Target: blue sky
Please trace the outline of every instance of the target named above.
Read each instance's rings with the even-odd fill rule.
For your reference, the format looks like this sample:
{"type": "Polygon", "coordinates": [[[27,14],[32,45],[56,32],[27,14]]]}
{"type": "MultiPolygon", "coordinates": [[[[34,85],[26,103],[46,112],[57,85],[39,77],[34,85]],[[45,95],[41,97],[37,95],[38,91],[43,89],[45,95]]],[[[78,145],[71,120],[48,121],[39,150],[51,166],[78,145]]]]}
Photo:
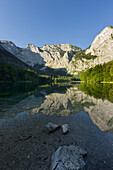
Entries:
{"type": "Polygon", "coordinates": [[[68,43],[81,47],[83,49],[87,48],[92,42],[95,36],[104,28],[109,25],[113,25],[113,0],[0,0],[0,40],[10,40],[14,42],[17,46],[24,47],[29,43],[33,44],[40,47],[45,44],[49,44],[68,43]]]}

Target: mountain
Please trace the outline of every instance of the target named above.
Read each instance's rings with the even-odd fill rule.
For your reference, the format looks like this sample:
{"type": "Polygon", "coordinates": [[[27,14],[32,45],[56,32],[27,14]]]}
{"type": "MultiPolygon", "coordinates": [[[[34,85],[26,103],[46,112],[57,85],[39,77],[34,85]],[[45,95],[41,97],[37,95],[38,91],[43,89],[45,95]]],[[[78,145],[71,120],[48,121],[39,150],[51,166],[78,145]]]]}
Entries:
{"type": "Polygon", "coordinates": [[[95,66],[99,64],[103,64],[104,62],[108,62],[112,60],[113,60],[113,26],[108,26],[110,27],[107,27],[97,35],[90,47],[88,49],[84,50],[76,46],[74,46],[70,44],[44,45],[43,47],[39,47],[35,46],[32,44],[28,44],[26,48],[20,48],[16,46],[13,42],[9,41],[0,41],[0,46],[1,46],[8,51],[13,54],[17,58],[38,72],[45,73],[47,73],[49,68],[50,73],[54,71],[52,70],[61,71],[58,69],[64,69],[69,74],[76,75],[84,70],[95,66]]]}
{"type": "Polygon", "coordinates": [[[110,62],[108,61],[113,60],[113,27],[111,26],[106,27],[104,30],[103,30],[96,36],[89,49],[86,50],[86,54],[91,53],[91,55],[94,55],[99,56],[100,63],[98,64],[101,64],[105,62],[110,62]]]}
{"type": "MultiPolygon", "coordinates": [[[[0,67],[2,70],[2,66],[5,70],[6,68],[14,70],[13,69],[13,68],[16,69],[24,70],[27,69],[34,70],[36,71],[38,75],[44,74],[45,76],[45,74],[48,75],[62,75],[62,76],[66,75],[67,71],[66,73],[66,69],[53,69],[43,65],[44,64],[35,64],[33,67],[29,65],[23,61],[18,58],[18,57],[14,55],[16,53],[13,51],[13,54],[10,52],[12,47],[11,48],[7,48],[7,50],[5,49],[7,46],[7,44],[5,48],[3,48],[0,44],[0,67]],[[11,67],[8,67],[9,66],[11,67]]],[[[9,42],[10,44],[14,45],[13,43],[9,42]]],[[[31,62],[32,61],[32,57],[30,57],[31,62]]],[[[14,51],[15,48],[13,48],[14,51]]]]}
{"type": "Polygon", "coordinates": [[[24,62],[23,62],[14,55],[9,52],[6,50],[1,46],[0,47],[0,64],[7,64],[14,68],[19,69],[23,69],[32,68],[24,62]]]}
{"type": "Polygon", "coordinates": [[[76,54],[75,55],[72,59],[71,64],[70,62],[71,67],[69,68],[69,72],[73,74],[75,74],[84,70],[87,69],[94,67],[99,64],[101,64],[109,62],[113,60],[113,27],[111,26],[109,26],[104,29],[97,35],[89,48],[76,54]]]}
{"type": "Polygon", "coordinates": [[[74,55],[78,52],[82,51],[81,48],[68,44],[62,44],[52,45],[54,44],[49,45],[45,45],[42,47],[37,47],[31,44],[28,44],[26,48],[20,48],[16,46],[13,42],[9,41],[0,41],[0,46],[1,46],[9,52],[16,56],[17,58],[31,67],[38,72],[39,72],[42,74],[50,72],[50,73],[55,71],[55,73],[60,72],[58,71],[65,73],[74,55]]]}
{"type": "Polygon", "coordinates": [[[36,48],[35,53],[31,48],[30,50],[30,45],[29,45],[24,49],[25,48],[20,48],[16,46],[13,42],[9,41],[0,41],[0,45],[5,49],[14,55],[19,59],[28,65],[33,67],[35,63],[36,64],[43,64],[45,63],[43,59],[38,52],[38,48],[36,48]]]}
{"type": "Polygon", "coordinates": [[[55,68],[64,68],[66,65],[71,59],[75,53],[76,52],[80,51],[82,50],[78,47],[68,44],[48,45],[44,45],[42,48],[34,46],[33,44],[28,44],[26,48],[20,48],[16,46],[13,42],[9,41],[0,41],[0,45],[8,51],[14,55],[19,59],[27,64],[32,67],[36,64],[44,65],[55,68]]]}

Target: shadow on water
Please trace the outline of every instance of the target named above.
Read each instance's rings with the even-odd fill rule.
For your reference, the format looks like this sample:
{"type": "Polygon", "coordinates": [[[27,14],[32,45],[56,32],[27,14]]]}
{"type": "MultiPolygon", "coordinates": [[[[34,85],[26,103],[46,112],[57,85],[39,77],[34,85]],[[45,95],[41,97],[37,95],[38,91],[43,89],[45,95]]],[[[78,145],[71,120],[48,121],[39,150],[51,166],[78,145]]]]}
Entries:
{"type": "Polygon", "coordinates": [[[37,86],[36,84],[26,83],[1,83],[0,86],[0,117],[11,108],[16,104],[27,97],[31,94],[34,93],[35,90],[37,86]]]}
{"type": "Polygon", "coordinates": [[[15,116],[20,112],[26,112],[30,115],[33,115],[38,113],[42,113],[48,115],[67,116],[78,113],[81,111],[84,111],[88,113],[91,119],[95,125],[99,127],[102,131],[107,131],[112,132],[113,130],[113,85],[111,84],[82,84],[84,83],[64,86],[60,85],[49,86],[47,85],[43,86],[39,86],[35,84],[29,83],[21,83],[19,84],[3,84],[0,88],[0,118],[10,118],[15,116]]]}
{"type": "Polygon", "coordinates": [[[36,89],[37,85],[36,84],[28,83],[4,83],[0,84],[0,98],[7,98],[14,95],[21,93],[21,94],[26,93],[32,91],[34,91],[36,89]]]}

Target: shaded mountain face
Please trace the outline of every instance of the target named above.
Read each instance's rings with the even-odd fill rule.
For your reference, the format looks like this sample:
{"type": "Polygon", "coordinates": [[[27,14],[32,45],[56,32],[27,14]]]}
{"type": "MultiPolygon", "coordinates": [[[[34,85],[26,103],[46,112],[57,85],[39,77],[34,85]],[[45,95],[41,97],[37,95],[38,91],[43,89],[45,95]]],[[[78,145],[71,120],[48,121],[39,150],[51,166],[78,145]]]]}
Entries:
{"type": "Polygon", "coordinates": [[[7,64],[14,68],[19,69],[25,69],[30,68],[30,66],[23,62],[14,55],[9,52],[6,50],[1,46],[0,47],[0,64],[7,64]]]}
{"type": "Polygon", "coordinates": [[[29,48],[30,47],[28,47],[24,49],[25,48],[20,48],[16,46],[13,42],[9,41],[0,41],[0,45],[5,49],[14,55],[19,59],[28,65],[33,67],[35,63],[36,64],[43,64],[45,63],[43,59],[37,51],[36,52],[32,52],[29,48]]]}
{"type": "Polygon", "coordinates": [[[104,29],[101,33],[97,35],[92,44],[89,48],[83,51],[79,47],[68,44],[62,44],[52,45],[54,44],[49,45],[45,45],[42,47],[38,47],[31,44],[28,44],[26,48],[20,48],[16,46],[13,42],[9,41],[0,41],[0,45],[5,49],[14,55],[20,60],[29,66],[33,68],[35,68],[35,70],[39,70],[43,72],[46,72],[48,68],[59,69],[63,68],[67,70],[67,73],[74,75],[76,75],[80,72],[88,68],[94,67],[95,65],[104,63],[113,60],[113,27],[109,26],[104,29]]]}

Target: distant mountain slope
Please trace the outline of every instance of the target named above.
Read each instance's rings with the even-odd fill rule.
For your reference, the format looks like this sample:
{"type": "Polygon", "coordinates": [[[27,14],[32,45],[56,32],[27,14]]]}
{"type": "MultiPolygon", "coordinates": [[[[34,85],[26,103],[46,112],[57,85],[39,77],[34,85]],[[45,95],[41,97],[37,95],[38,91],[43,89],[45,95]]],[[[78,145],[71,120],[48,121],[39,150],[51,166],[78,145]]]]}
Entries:
{"type": "Polygon", "coordinates": [[[34,66],[36,64],[45,64],[44,60],[43,59],[37,51],[35,52],[31,51],[29,48],[29,46],[26,47],[28,48],[20,48],[16,46],[13,42],[9,41],[0,41],[0,45],[8,51],[14,55],[19,59],[25,63],[30,66],[34,66]]]}
{"type": "Polygon", "coordinates": [[[25,63],[20,60],[15,56],[6,50],[4,48],[0,46],[0,64],[7,64],[13,67],[14,68],[19,69],[23,69],[30,68],[30,66],[29,66],[25,63]]]}
{"type": "Polygon", "coordinates": [[[76,75],[84,70],[88,69],[89,68],[97,66],[95,65],[106,63],[112,60],[113,60],[113,27],[109,26],[104,29],[101,33],[97,35],[92,44],[88,49],[82,51],[80,47],[74,46],[70,44],[45,45],[42,47],[38,47],[31,44],[28,44],[26,48],[20,48],[16,46],[13,42],[9,41],[0,41],[0,45],[8,51],[14,55],[20,60],[28,65],[34,69],[39,73],[44,73],[48,72],[48,68],[50,72],[54,70],[50,70],[52,69],[65,69],[68,74],[76,75]]]}
{"type": "MultiPolygon", "coordinates": [[[[0,64],[4,64],[8,65],[16,69],[20,69],[24,70],[30,68],[31,70],[35,70],[36,71],[38,75],[62,75],[62,76],[66,75],[67,71],[66,73],[66,69],[53,69],[43,65],[37,64],[32,67],[25,63],[19,59],[17,57],[6,50],[1,46],[0,47],[0,64]]],[[[0,65],[1,68],[2,65],[0,65]]]]}
{"type": "Polygon", "coordinates": [[[37,64],[40,65],[44,65],[54,69],[65,68],[67,69],[69,64],[71,61],[74,55],[78,52],[83,51],[79,47],[68,44],[64,44],[52,45],[54,44],[49,45],[45,45],[41,48],[33,45],[32,44],[28,44],[26,48],[20,48],[16,46],[13,42],[9,41],[0,41],[0,45],[8,51],[14,55],[19,59],[27,64],[32,67],[36,66],[37,64]]]}

